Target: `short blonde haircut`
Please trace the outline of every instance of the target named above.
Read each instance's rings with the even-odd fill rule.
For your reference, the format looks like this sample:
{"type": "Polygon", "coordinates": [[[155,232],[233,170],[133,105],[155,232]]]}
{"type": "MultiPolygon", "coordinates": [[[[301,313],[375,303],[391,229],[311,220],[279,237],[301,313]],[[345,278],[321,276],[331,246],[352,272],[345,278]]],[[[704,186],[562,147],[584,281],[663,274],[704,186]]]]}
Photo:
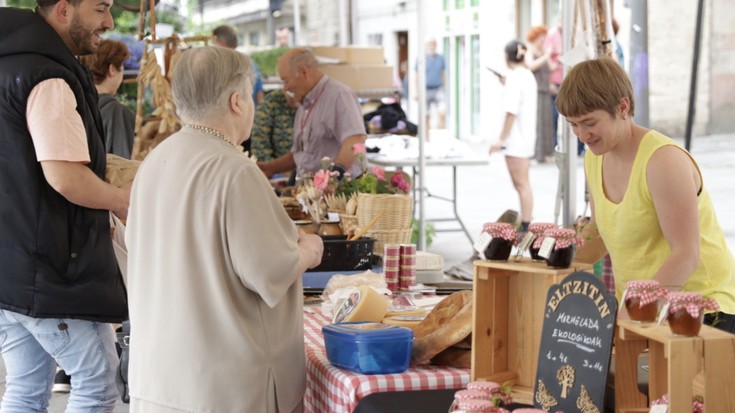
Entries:
{"type": "Polygon", "coordinates": [[[579,63],[572,68],[564,79],[559,92],[556,103],[558,112],[566,117],[575,117],[585,115],[596,110],[603,110],[614,116],[622,98],[627,97],[630,102],[629,116],[635,116],[635,106],[632,85],[627,75],[619,64],[613,59],[605,57],[579,63]]]}
{"type": "Polygon", "coordinates": [[[254,72],[248,57],[231,49],[213,46],[205,46],[191,49],[183,53],[175,68],[172,80],[172,93],[178,115],[186,122],[209,120],[213,118],[218,118],[227,107],[231,93],[240,92],[246,100],[251,98],[254,79],[254,72]]]}

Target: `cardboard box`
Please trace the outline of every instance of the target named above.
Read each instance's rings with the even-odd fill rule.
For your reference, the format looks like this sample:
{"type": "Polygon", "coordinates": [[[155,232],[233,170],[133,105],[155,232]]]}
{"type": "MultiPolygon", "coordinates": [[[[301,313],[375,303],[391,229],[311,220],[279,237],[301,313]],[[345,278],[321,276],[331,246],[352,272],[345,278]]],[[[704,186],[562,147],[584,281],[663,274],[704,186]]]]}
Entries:
{"type": "Polygon", "coordinates": [[[347,47],[312,47],[311,49],[315,56],[333,59],[340,63],[362,65],[383,65],[385,62],[383,47],[371,47],[349,46],[347,47]]]}
{"type": "Polygon", "coordinates": [[[324,64],[322,67],[323,72],[330,77],[343,83],[354,90],[385,89],[389,89],[393,88],[393,67],[386,65],[358,65],[336,64],[324,64]]]}

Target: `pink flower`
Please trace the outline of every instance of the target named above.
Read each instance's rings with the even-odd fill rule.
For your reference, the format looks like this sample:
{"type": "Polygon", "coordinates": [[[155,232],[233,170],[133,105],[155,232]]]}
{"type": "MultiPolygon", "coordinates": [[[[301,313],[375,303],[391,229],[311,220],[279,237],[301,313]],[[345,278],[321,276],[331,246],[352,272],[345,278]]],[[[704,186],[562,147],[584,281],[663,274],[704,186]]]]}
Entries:
{"type": "Polygon", "coordinates": [[[373,174],[381,181],[385,181],[385,177],[384,170],[377,166],[373,166],[372,169],[373,174]]]}
{"type": "Polygon", "coordinates": [[[320,170],[315,173],[313,180],[314,187],[317,189],[322,190],[326,189],[329,182],[330,175],[328,171],[320,170]]]}
{"type": "Polygon", "coordinates": [[[366,148],[364,143],[354,143],[352,147],[354,153],[357,154],[365,154],[366,152],[366,148]]]}
{"type": "Polygon", "coordinates": [[[406,191],[410,188],[408,183],[404,180],[403,175],[400,173],[396,173],[392,176],[391,180],[391,184],[395,186],[400,190],[405,192],[406,191]]]}

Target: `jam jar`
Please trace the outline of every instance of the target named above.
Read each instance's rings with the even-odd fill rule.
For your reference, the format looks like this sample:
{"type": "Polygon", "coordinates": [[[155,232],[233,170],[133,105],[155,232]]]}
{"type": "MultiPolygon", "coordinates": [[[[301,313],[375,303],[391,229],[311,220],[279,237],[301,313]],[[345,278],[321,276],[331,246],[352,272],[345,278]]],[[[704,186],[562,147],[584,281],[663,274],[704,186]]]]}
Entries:
{"type": "Polygon", "coordinates": [[[669,310],[667,320],[672,333],[676,335],[692,337],[698,335],[701,327],[705,311],[716,311],[720,308],[714,300],[702,297],[701,294],[693,292],[668,293],[669,310]]]}
{"type": "Polygon", "coordinates": [[[659,303],[662,298],[666,297],[667,291],[661,287],[657,280],[637,280],[635,281],[629,281],[626,285],[624,295],[624,304],[629,316],[632,321],[643,322],[655,322],[659,311],[659,303]]]}
{"type": "Polygon", "coordinates": [[[517,233],[511,224],[503,223],[486,223],[483,228],[484,232],[487,232],[492,238],[490,242],[483,252],[486,259],[496,261],[507,261],[510,256],[512,248],[515,244],[517,239],[517,233]]]}
{"type": "Polygon", "coordinates": [[[531,223],[528,228],[528,231],[534,234],[535,238],[533,243],[529,247],[529,251],[531,259],[538,262],[544,262],[545,258],[538,255],[543,238],[544,232],[550,229],[558,228],[558,225],[551,223],[531,223]]]}

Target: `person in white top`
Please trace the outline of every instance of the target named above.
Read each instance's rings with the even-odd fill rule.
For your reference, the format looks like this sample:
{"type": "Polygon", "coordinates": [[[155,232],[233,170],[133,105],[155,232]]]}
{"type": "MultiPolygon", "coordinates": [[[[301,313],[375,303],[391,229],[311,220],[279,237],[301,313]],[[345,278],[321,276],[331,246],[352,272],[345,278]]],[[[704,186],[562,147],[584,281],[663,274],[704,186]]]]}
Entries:
{"type": "Polygon", "coordinates": [[[529,179],[529,172],[530,158],[534,156],[536,136],[537,108],[537,85],[533,73],[526,67],[525,58],[528,49],[521,41],[513,40],[506,45],[505,50],[507,64],[510,70],[505,79],[504,93],[502,106],[506,113],[502,129],[498,138],[490,147],[490,153],[503,151],[508,169],[515,188],[519,195],[522,231],[525,231],[532,218],[533,202],[533,197],[529,179]]]}

